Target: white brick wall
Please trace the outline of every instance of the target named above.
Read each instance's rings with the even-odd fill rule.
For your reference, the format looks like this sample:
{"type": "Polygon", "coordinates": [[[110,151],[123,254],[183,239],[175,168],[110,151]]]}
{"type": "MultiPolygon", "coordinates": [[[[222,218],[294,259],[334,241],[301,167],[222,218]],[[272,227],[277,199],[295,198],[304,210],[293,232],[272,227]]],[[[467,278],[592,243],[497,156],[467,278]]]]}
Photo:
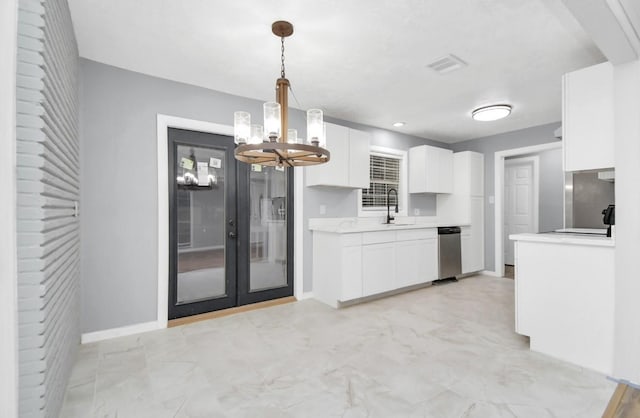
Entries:
{"type": "Polygon", "coordinates": [[[18,22],[17,107],[17,210],[19,337],[19,412],[21,417],[58,417],[66,385],[79,341],[79,221],[74,215],[74,202],[78,201],[80,185],[79,164],[77,66],[77,47],[66,0],[20,0],[18,22]]]}

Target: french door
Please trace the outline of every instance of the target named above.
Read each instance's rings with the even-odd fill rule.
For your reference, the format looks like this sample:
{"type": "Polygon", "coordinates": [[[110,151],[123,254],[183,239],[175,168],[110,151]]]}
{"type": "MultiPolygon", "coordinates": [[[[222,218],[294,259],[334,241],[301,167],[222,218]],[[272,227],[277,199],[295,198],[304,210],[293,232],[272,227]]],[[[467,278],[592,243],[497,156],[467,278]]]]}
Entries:
{"type": "Polygon", "coordinates": [[[290,171],[241,163],[235,159],[233,138],[221,135],[170,128],[168,133],[169,143],[169,225],[170,236],[169,319],[173,319],[286,296],[293,295],[292,271],[293,216],[292,211],[292,175],[290,171]]]}

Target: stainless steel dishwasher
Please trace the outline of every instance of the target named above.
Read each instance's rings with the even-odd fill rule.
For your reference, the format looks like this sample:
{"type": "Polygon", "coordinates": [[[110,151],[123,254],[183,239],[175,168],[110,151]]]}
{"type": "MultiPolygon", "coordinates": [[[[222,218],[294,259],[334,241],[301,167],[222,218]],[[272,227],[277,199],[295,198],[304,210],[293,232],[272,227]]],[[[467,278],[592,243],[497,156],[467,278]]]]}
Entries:
{"type": "Polygon", "coordinates": [[[443,279],[454,278],[462,273],[461,262],[461,252],[460,227],[452,227],[438,227],[438,257],[439,261],[438,268],[438,280],[443,279]]]}

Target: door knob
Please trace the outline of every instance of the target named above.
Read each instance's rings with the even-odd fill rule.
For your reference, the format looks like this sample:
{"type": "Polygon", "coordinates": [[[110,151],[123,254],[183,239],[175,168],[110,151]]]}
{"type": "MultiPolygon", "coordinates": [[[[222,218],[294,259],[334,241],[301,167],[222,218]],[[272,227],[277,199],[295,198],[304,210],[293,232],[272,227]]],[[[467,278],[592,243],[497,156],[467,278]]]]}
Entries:
{"type": "Polygon", "coordinates": [[[231,231],[233,232],[229,232],[228,235],[231,238],[236,238],[236,236],[237,236],[235,232],[231,231]]]}

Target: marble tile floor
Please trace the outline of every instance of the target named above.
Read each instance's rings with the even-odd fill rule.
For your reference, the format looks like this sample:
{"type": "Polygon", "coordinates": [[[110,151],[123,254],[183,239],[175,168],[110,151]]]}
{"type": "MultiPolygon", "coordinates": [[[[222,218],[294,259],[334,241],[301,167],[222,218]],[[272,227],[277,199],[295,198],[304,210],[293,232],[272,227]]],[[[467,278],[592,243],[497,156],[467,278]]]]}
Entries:
{"type": "Polygon", "coordinates": [[[474,276],[447,285],[430,287],[338,310],[330,308],[314,300],[307,300],[168,329],[81,346],[69,384],[61,416],[68,417],[208,417],[524,417],[601,417],[615,386],[605,376],[529,351],[527,338],[514,334],[514,280],[484,276],[474,276]]]}

